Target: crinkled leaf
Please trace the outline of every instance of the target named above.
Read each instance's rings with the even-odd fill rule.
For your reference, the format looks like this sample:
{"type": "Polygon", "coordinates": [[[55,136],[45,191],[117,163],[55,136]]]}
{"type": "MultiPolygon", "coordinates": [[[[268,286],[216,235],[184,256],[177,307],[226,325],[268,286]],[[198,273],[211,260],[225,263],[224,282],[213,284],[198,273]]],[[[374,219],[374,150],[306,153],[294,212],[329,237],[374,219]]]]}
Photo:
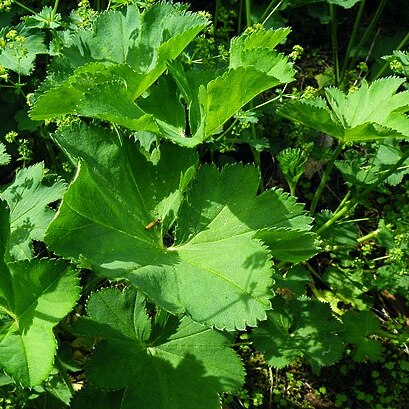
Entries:
{"type": "Polygon", "coordinates": [[[343,337],[346,343],[355,344],[354,359],[359,362],[369,359],[371,361],[378,361],[381,357],[382,349],[382,345],[376,340],[367,337],[376,333],[380,330],[380,323],[372,313],[368,311],[354,312],[356,311],[350,311],[342,316],[345,332],[344,330],[343,337]]]}
{"type": "Polygon", "coordinates": [[[287,300],[278,296],[273,299],[273,311],[269,311],[267,321],[261,323],[253,332],[253,337],[256,348],[262,351],[270,365],[280,368],[289,364],[299,357],[304,357],[313,367],[331,365],[340,359],[343,348],[339,335],[342,328],[340,324],[332,315],[329,305],[308,299],[287,300]]]}
{"type": "Polygon", "coordinates": [[[41,260],[21,261],[9,263],[4,263],[3,259],[9,234],[9,214],[4,202],[0,202],[0,242],[2,246],[1,250],[0,265],[1,269],[0,284],[0,366],[18,382],[25,386],[30,387],[38,385],[47,378],[52,368],[56,347],[56,343],[53,332],[53,328],[73,307],[79,296],[79,282],[76,272],[69,267],[63,260],[41,260]]]}
{"type": "Polygon", "coordinates": [[[204,167],[197,175],[184,204],[180,209],[184,191],[193,173],[196,157],[190,150],[166,145],[161,148],[159,161],[152,163],[142,156],[132,142],[125,140],[120,144],[116,135],[95,127],[75,126],[56,135],[58,142],[70,156],[82,159],[81,167],[73,183],[64,197],[57,216],[48,229],[46,242],[60,255],[82,261],[100,273],[113,278],[126,278],[165,309],[175,312],[185,312],[198,321],[221,328],[234,329],[256,324],[257,320],[265,319],[265,310],[269,308],[271,274],[270,252],[254,235],[256,231],[265,228],[290,228],[305,231],[310,229],[311,219],[304,215],[303,206],[279,190],[271,190],[257,197],[258,173],[253,167],[233,166],[227,167],[221,172],[212,167],[204,167]],[[177,219],[176,243],[167,249],[163,244],[163,238],[177,219]]]}
{"type": "MultiPolygon", "coordinates": [[[[94,24],[92,31],[79,31],[72,40],[70,47],[62,50],[62,56],[57,58],[56,67],[63,66],[63,75],[52,74],[47,83],[51,88],[40,96],[31,113],[33,119],[44,119],[58,115],[75,112],[84,115],[98,117],[110,111],[116,105],[110,100],[116,97],[116,92],[110,88],[113,81],[117,90],[125,100],[120,103],[119,110],[122,122],[114,121],[125,126],[124,122],[128,116],[125,111],[133,112],[136,108],[133,101],[145,91],[165,71],[167,61],[176,58],[191,41],[208,23],[204,16],[187,12],[177,5],[159,3],[141,13],[136,6],[128,6],[125,13],[118,11],[110,11],[100,14],[94,24]],[[102,65],[106,67],[107,72],[94,75],[90,84],[79,82],[79,75],[102,65]],[[100,95],[92,113],[88,112],[86,107],[93,103],[93,93],[100,95]],[[67,94],[71,101],[64,100],[67,94]]],[[[148,130],[140,126],[137,130],[148,130]]],[[[131,114],[130,119],[136,119],[131,114]]]]}
{"type": "MultiPolygon", "coordinates": [[[[0,65],[7,69],[12,70],[23,75],[30,75],[34,68],[34,62],[37,54],[46,53],[47,49],[44,43],[44,34],[38,30],[30,29],[23,25],[20,25],[13,28],[17,30],[19,36],[24,36],[24,43],[19,43],[16,41],[7,41],[5,48],[0,51],[0,65]]],[[[0,32],[0,38],[3,38],[9,29],[10,28],[3,28],[0,32]]]]}
{"type": "Polygon", "coordinates": [[[358,91],[346,94],[334,87],[325,89],[327,101],[320,98],[309,100],[302,100],[285,104],[278,110],[279,114],[292,120],[300,122],[308,126],[326,133],[339,139],[344,142],[392,137],[409,137],[409,118],[405,114],[409,109],[409,91],[395,93],[406,80],[395,77],[387,77],[375,81],[370,85],[364,81],[358,91]]]}
{"type": "Polygon", "coordinates": [[[181,321],[177,330],[165,339],[152,338],[150,332],[151,326],[150,321],[144,309],[144,297],[129,288],[122,293],[116,289],[105,289],[92,295],[88,305],[88,318],[80,318],[75,331],[84,334],[90,334],[103,339],[98,345],[95,352],[87,363],[85,368],[87,379],[99,388],[112,390],[125,389],[119,409],[128,409],[142,406],[147,409],[177,409],[182,407],[196,409],[216,409],[220,406],[218,393],[237,390],[244,381],[244,372],[240,360],[229,347],[229,339],[220,333],[202,326],[185,317],[181,321]]]}
{"type": "Polygon", "coordinates": [[[5,189],[0,195],[0,197],[7,201],[10,208],[11,216],[10,252],[15,260],[29,259],[33,256],[32,245],[32,240],[43,240],[46,229],[54,215],[54,211],[47,205],[61,198],[65,190],[65,184],[59,180],[51,186],[47,186],[43,184],[44,166],[41,162],[30,167],[20,170],[17,174],[14,182],[5,189]]]}
{"type": "Polygon", "coordinates": [[[4,144],[0,142],[0,165],[7,165],[10,161],[10,155],[6,152],[6,148],[4,144]]]}

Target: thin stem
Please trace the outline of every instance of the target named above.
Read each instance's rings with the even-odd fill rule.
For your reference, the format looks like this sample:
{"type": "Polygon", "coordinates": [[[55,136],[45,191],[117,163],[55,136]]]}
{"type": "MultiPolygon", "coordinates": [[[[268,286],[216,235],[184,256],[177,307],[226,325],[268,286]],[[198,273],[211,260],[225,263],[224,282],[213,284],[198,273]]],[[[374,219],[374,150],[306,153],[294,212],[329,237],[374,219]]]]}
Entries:
{"type": "Polygon", "coordinates": [[[371,239],[374,237],[375,237],[380,233],[381,229],[377,229],[363,236],[358,239],[357,238],[357,243],[359,244],[371,239]]]}
{"type": "Polygon", "coordinates": [[[331,172],[333,168],[335,161],[341,152],[344,146],[341,142],[339,144],[331,156],[329,160],[323,175],[320,183],[315,193],[311,204],[310,213],[311,217],[314,214],[319,200],[320,200],[321,196],[329,178],[331,172]]]}
{"type": "Polygon", "coordinates": [[[237,34],[240,34],[241,32],[242,23],[243,7],[243,0],[240,0],[239,9],[238,17],[238,21],[237,34]]]}
{"type": "Polygon", "coordinates": [[[331,19],[331,32],[332,50],[334,62],[334,71],[335,85],[337,86],[339,82],[339,65],[338,50],[337,27],[338,22],[337,21],[336,8],[334,4],[329,4],[330,13],[331,19]]]}
{"type": "MultiPolygon", "coordinates": [[[[264,25],[264,21],[268,20],[268,19],[270,15],[267,13],[269,13],[271,8],[275,5],[276,1],[272,0],[267,7],[262,15],[260,20],[262,20],[264,25]],[[267,14],[268,16],[266,19],[267,14]]],[[[281,1],[278,2],[281,3],[281,1]]]]}
{"type": "Polygon", "coordinates": [[[251,18],[251,0],[245,0],[246,12],[246,23],[247,27],[250,27],[252,25],[251,18]]]}
{"type": "Polygon", "coordinates": [[[367,0],[362,0],[359,9],[357,13],[352,32],[347,48],[344,59],[342,70],[340,76],[340,82],[342,82],[346,73],[347,68],[348,64],[349,55],[350,55],[352,47],[355,41],[355,39],[359,26],[361,22],[363,12],[365,5],[365,1],[367,0]]]}
{"type": "Polygon", "coordinates": [[[350,211],[356,204],[354,201],[350,201],[345,204],[338,212],[333,214],[331,218],[319,228],[316,232],[318,235],[330,227],[339,219],[344,215],[350,211]]]}
{"type": "Polygon", "coordinates": [[[214,19],[213,24],[214,30],[216,30],[216,28],[219,16],[221,5],[221,0],[216,0],[215,7],[214,19]]]}
{"type": "Polygon", "coordinates": [[[38,15],[38,13],[32,9],[26,6],[18,1],[14,1],[15,5],[16,4],[27,11],[35,15],[38,15]]]}
{"type": "Polygon", "coordinates": [[[376,11],[374,16],[371,21],[369,25],[366,29],[364,33],[353,54],[352,54],[348,68],[351,69],[355,66],[358,51],[360,50],[367,40],[370,35],[372,34],[373,30],[379,19],[387,2],[387,0],[381,0],[381,1],[376,11]]]}
{"type": "MultiPolygon", "coordinates": [[[[399,45],[395,49],[395,51],[398,51],[402,49],[406,44],[409,40],[409,31],[399,45]]],[[[381,68],[378,72],[374,78],[374,80],[378,79],[383,73],[388,66],[389,64],[387,61],[381,68]]]]}
{"type": "MultiPolygon", "coordinates": [[[[282,4],[282,0],[280,0],[276,6],[274,8],[268,15],[267,17],[263,19],[263,17],[261,18],[263,27],[270,18],[277,10],[281,5],[282,4]]],[[[270,5],[272,4],[271,2],[270,5]]],[[[264,14],[263,15],[264,17],[264,14]]]]}
{"type": "Polygon", "coordinates": [[[51,22],[54,21],[54,18],[57,12],[59,3],[59,0],[55,0],[53,9],[51,15],[51,22]]]}
{"type": "Polygon", "coordinates": [[[334,210],[334,214],[338,212],[345,204],[349,199],[351,194],[351,193],[349,190],[342,200],[335,211],[334,210]]]}
{"type": "Polygon", "coordinates": [[[391,175],[396,172],[409,157],[409,148],[402,156],[394,165],[390,167],[388,171],[379,176],[375,182],[369,185],[358,195],[354,198],[344,204],[338,211],[334,213],[332,217],[315,232],[318,234],[327,229],[335,223],[339,219],[344,215],[349,212],[352,208],[358,204],[360,200],[368,195],[368,193],[378,186],[383,182],[391,175]]]}

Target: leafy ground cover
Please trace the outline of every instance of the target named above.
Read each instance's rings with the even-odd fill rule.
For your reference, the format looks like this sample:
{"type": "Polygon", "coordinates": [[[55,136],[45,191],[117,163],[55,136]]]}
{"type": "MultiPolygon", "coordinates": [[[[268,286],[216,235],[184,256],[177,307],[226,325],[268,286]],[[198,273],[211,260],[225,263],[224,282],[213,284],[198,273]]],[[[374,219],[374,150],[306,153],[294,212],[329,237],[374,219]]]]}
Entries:
{"type": "Polygon", "coordinates": [[[407,8],[385,1],[228,1],[171,3],[162,1],[24,2],[0,1],[0,303],[0,402],[6,408],[145,408],[149,409],[326,408],[407,408],[406,392],[409,381],[408,216],[409,117],[407,8]]]}

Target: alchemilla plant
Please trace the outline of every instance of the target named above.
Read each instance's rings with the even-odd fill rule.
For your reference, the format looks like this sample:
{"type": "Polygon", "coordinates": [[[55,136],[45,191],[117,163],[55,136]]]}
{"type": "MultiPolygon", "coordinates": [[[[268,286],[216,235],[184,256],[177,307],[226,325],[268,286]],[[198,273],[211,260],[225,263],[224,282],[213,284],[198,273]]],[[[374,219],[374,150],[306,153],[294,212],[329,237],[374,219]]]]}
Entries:
{"type": "MultiPolygon", "coordinates": [[[[394,177],[404,177],[409,151],[395,142],[409,137],[409,97],[404,78],[391,76],[362,84],[347,93],[336,87],[327,87],[323,97],[282,102],[286,86],[295,80],[294,59],[279,51],[291,31],[287,28],[269,29],[259,24],[232,38],[228,49],[211,64],[200,64],[188,57],[195,48],[195,41],[210,25],[209,14],[189,11],[185,4],[162,2],[135,2],[96,13],[84,2],[67,18],[57,13],[58,2],[14,27],[3,27],[0,57],[3,78],[23,94],[21,76],[33,75],[36,57],[46,53],[50,58],[44,81],[28,96],[29,112],[20,114],[19,130],[38,130],[59,177],[46,170],[43,162],[30,163],[30,151],[21,159],[22,167],[0,187],[0,351],[1,383],[13,389],[22,408],[39,401],[45,408],[74,408],[220,409],[220,395],[240,391],[245,381],[245,369],[236,347],[237,333],[248,332],[251,345],[263,354],[269,366],[282,368],[302,358],[318,374],[321,367],[336,364],[346,351],[358,362],[382,358],[382,328],[363,296],[373,283],[348,265],[331,268],[320,277],[322,288],[317,288],[311,277],[317,274],[308,260],[344,245],[345,255],[361,242],[354,219],[346,231],[344,223],[370,192],[381,189],[394,177]],[[308,160],[308,152],[299,147],[283,149],[277,159],[291,195],[278,186],[264,186],[258,165],[229,162],[222,165],[211,159],[219,146],[231,146],[240,120],[244,131],[258,164],[260,147],[255,136],[254,98],[266,92],[276,92],[277,114],[338,140],[308,210],[295,196],[308,160]],[[316,213],[334,165],[351,186],[337,208],[316,213]],[[340,160],[340,155],[369,140],[378,148],[367,162],[340,160]],[[364,174],[353,173],[352,166],[364,167],[364,174]]],[[[17,133],[0,145],[0,166],[11,167],[8,146],[28,144],[17,133]]],[[[386,227],[380,226],[370,238],[381,233],[397,246],[386,227]]],[[[385,268],[382,275],[394,274],[385,268]]]]}

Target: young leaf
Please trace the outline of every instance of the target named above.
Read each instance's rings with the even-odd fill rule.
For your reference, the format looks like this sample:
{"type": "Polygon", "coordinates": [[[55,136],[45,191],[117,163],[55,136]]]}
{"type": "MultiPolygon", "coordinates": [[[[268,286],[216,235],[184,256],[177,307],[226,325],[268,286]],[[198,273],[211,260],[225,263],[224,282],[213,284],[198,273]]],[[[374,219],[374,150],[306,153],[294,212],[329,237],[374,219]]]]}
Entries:
{"type": "Polygon", "coordinates": [[[336,88],[326,88],[326,101],[320,98],[309,100],[302,100],[285,104],[278,110],[279,114],[292,120],[300,122],[308,126],[326,133],[344,142],[391,137],[409,138],[409,118],[405,114],[409,109],[409,91],[395,93],[406,80],[396,77],[387,77],[375,81],[369,86],[365,80],[357,91],[347,94],[336,88]]]}
{"type": "Polygon", "coordinates": [[[88,318],[81,318],[76,327],[77,333],[93,335],[104,340],[98,344],[95,352],[87,363],[85,369],[88,380],[101,389],[116,390],[125,388],[119,409],[129,409],[141,406],[147,409],[177,409],[182,407],[192,409],[218,409],[220,405],[218,393],[236,390],[244,383],[244,372],[240,360],[229,347],[229,339],[220,333],[202,326],[185,317],[181,321],[176,331],[165,339],[159,339],[151,337],[151,323],[144,309],[144,297],[130,287],[121,293],[118,289],[106,289],[93,294],[88,303],[88,318]]]}
{"type": "Polygon", "coordinates": [[[343,349],[342,341],[340,340],[339,333],[342,329],[341,324],[332,316],[331,311],[327,304],[304,298],[286,301],[283,297],[276,296],[273,301],[273,311],[269,311],[267,321],[261,323],[253,332],[253,337],[256,348],[264,352],[269,364],[276,367],[281,368],[289,364],[299,357],[305,357],[312,366],[316,368],[320,366],[332,365],[340,359],[343,349]]]}
{"type": "MultiPolygon", "coordinates": [[[[256,324],[257,320],[265,319],[265,310],[269,308],[271,276],[270,251],[254,236],[257,230],[266,229],[273,233],[278,229],[283,228],[299,230],[297,240],[287,245],[297,247],[299,238],[309,232],[311,219],[304,215],[303,206],[278,190],[271,190],[257,197],[258,173],[253,167],[233,166],[227,167],[221,172],[212,167],[205,167],[199,172],[186,200],[181,208],[184,190],[191,176],[197,157],[189,150],[170,145],[162,146],[159,161],[155,164],[146,160],[130,140],[123,140],[121,146],[116,135],[96,127],[75,126],[56,135],[56,139],[69,155],[83,160],[75,180],[64,197],[57,216],[51,224],[46,235],[46,242],[60,255],[82,261],[99,273],[112,278],[126,278],[166,310],[177,313],[186,312],[195,320],[221,328],[234,329],[256,324]],[[167,249],[163,243],[163,237],[177,219],[176,243],[167,249]]],[[[270,240],[267,230],[262,239],[270,240]]],[[[275,242],[280,243],[280,238],[275,234],[275,242]]]]}
{"type": "MultiPolygon", "coordinates": [[[[1,249],[0,260],[2,271],[0,282],[0,366],[18,382],[24,386],[31,387],[38,385],[46,379],[51,370],[56,350],[56,343],[53,332],[53,328],[73,307],[79,296],[79,291],[77,274],[62,260],[40,260],[22,261],[7,263],[3,261],[6,250],[5,245],[1,249]]],[[[1,243],[7,243],[10,232],[6,230],[9,225],[9,214],[5,206],[5,202],[0,202],[0,233],[1,243]]]]}
{"type": "Polygon", "coordinates": [[[2,199],[6,200],[10,208],[11,231],[10,242],[10,251],[13,258],[19,260],[32,258],[33,254],[32,247],[32,240],[43,240],[46,229],[51,220],[54,215],[54,211],[47,205],[61,198],[65,190],[65,185],[62,181],[58,181],[51,186],[46,186],[42,184],[44,169],[43,163],[39,163],[30,167],[20,170],[17,174],[14,182],[5,189],[0,195],[2,199]]]}

